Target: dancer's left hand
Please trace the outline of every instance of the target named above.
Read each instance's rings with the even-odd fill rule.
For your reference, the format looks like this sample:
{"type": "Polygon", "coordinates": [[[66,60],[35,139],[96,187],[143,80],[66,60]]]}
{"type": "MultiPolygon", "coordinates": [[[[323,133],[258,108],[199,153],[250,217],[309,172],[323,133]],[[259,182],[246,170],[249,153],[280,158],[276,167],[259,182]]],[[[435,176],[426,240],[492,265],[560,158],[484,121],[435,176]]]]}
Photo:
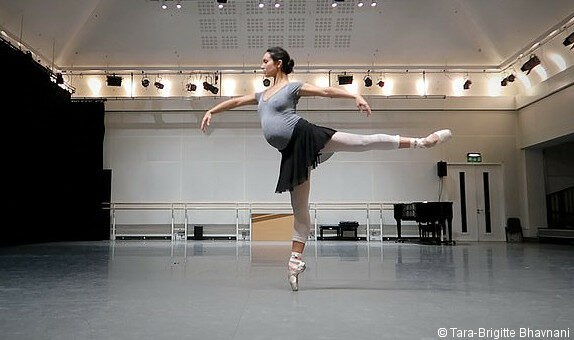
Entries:
{"type": "Polygon", "coordinates": [[[371,111],[371,109],[369,105],[366,101],[362,96],[358,95],[356,98],[356,104],[360,111],[362,112],[366,112],[368,118],[369,115],[370,117],[371,111]]]}

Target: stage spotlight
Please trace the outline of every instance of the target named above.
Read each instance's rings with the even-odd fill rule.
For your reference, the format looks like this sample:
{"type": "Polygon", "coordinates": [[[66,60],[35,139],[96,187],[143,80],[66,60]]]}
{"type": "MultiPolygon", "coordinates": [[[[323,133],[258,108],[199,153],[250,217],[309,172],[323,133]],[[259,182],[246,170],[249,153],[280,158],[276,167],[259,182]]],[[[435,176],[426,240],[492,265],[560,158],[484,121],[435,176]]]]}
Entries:
{"type": "Polygon", "coordinates": [[[263,8],[265,6],[263,2],[261,0],[258,5],[259,8],[263,8]]]}
{"type": "Polygon", "coordinates": [[[382,88],[383,86],[384,88],[385,82],[381,80],[379,81],[378,81],[377,85],[382,88]]]}
{"type": "Polygon", "coordinates": [[[372,1],[371,6],[372,7],[373,7],[377,6],[377,2],[376,1],[372,1]]]}
{"type": "Polygon", "coordinates": [[[203,86],[204,90],[210,91],[211,93],[216,94],[218,93],[219,89],[211,84],[210,84],[207,82],[203,82],[203,86]]]}
{"type": "Polygon", "coordinates": [[[468,90],[469,89],[471,84],[472,84],[472,81],[468,79],[467,79],[463,85],[463,89],[466,90],[468,90]]]}
{"type": "Polygon", "coordinates": [[[366,76],[364,80],[364,83],[365,87],[371,87],[373,83],[371,78],[370,76],[366,76]]]}
{"type": "Polygon", "coordinates": [[[178,1],[176,5],[176,6],[177,9],[181,9],[182,7],[182,5],[180,1],[178,1]]]}
{"type": "Polygon", "coordinates": [[[143,78],[141,82],[142,86],[147,88],[149,86],[150,82],[148,78],[146,77],[144,78],[143,78]]]}
{"type": "Polygon", "coordinates": [[[56,84],[64,84],[64,80],[62,74],[63,73],[57,73],[56,76],[56,84]]]}
{"type": "MultiPolygon", "coordinates": [[[[573,31],[563,42],[564,47],[565,46],[570,46],[568,45],[574,44],[574,33],[573,31]]],[[[574,45],[571,48],[571,49],[574,48],[574,45]]]]}
{"type": "Polygon", "coordinates": [[[357,4],[358,7],[363,7],[364,5],[363,1],[359,1],[357,4]]]}
{"type": "Polygon", "coordinates": [[[280,3],[276,2],[278,3],[275,3],[274,7],[277,8],[279,8],[281,6],[280,3]]]}
{"type": "Polygon", "coordinates": [[[507,78],[508,82],[514,82],[516,78],[513,74],[510,74],[507,78]]]}
{"type": "Polygon", "coordinates": [[[505,78],[503,80],[502,78],[501,85],[502,86],[507,86],[508,80],[509,79],[505,78]]]}
{"type": "Polygon", "coordinates": [[[337,7],[338,3],[337,5],[337,2],[333,1],[334,2],[330,5],[334,8],[337,7]]]}
{"type": "Polygon", "coordinates": [[[266,87],[270,86],[270,80],[268,79],[264,79],[263,81],[263,85],[266,87]]]}
{"type": "Polygon", "coordinates": [[[533,68],[540,64],[540,60],[539,59],[536,55],[532,55],[528,61],[521,67],[521,71],[526,72],[528,72],[525,74],[529,75],[533,68]]]}
{"type": "Polygon", "coordinates": [[[162,4],[161,8],[165,10],[166,9],[168,8],[167,3],[166,5],[165,1],[163,1],[162,4]]]}
{"type": "Polygon", "coordinates": [[[353,80],[353,76],[351,75],[338,75],[338,79],[339,85],[345,85],[352,84],[353,80]]]}
{"type": "Polygon", "coordinates": [[[156,81],[154,84],[154,85],[157,89],[161,89],[160,90],[164,88],[164,84],[160,83],[162,82],[156,81]]]}
{"type": "Polygon", "coordinates": [[[193,83],[187,83],[186,86],[187,91],[191,92],[196,91],[197,87],[197,85],[193,83]]]}
{"type": "Polygon", "coordinates": [[[227,0],[217,0],[218,6],[219,9],[223,9],[224,8],[224,4],[227,4],[227,0]]]}
{"type": "Polygon", "coordinates": [[[113,75],[111,76],[107,76],[107,85],[110,86],[121,86],[122,82],[122,78],[118,76],[113,75]]]}

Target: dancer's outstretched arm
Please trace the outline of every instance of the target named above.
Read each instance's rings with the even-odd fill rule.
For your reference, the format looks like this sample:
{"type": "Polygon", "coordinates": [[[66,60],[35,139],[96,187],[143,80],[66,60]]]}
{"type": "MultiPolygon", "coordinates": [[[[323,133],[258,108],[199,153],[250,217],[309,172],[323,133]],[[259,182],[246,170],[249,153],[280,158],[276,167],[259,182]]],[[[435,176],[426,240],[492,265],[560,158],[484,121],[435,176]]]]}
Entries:
{"type": "Polygon", "coordinates": [[[223,102],[208,110],[205,114],[200,125],[200,129],[205,133],[210,123],[212,115],[221,112],[229,110],[240,106],[247,105],[253,105],[257,104],[257,99],[255,98],[255,94],[250,94],[248,95],[232,98],[223,102]]]}
{"type": "Polygon", "coordinates": [[[319,87],[306,83],[300,88],[299,93],[300,96],[318,96],[334,98],[351,98],[355,99],[356,105],[361,112],[366,112],[368,117],[371,113],[371,109],[369,105],[366,101],[361,95],[357,94],[352,94],[341,88],[333,87],[329,87],[323,88],[319,87]]]}

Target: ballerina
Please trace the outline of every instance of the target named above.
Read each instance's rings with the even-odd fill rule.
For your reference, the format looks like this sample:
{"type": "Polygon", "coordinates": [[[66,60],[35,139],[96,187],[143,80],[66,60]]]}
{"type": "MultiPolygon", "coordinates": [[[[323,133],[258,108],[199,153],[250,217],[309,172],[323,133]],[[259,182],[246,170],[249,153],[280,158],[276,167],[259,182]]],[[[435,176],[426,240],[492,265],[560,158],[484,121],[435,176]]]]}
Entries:
{"type": "Polygon", "coordinates": [[[343,132],[326,127],[313,124],[296,114],[296,106],[301,96],[318,96],[334,98],[353,98],[359,110],[370,117],[371,107],[361,95],[349,93],[343,89],[334,87],[321,88],[307,83],[289,81],[288,75],[293,71],[294,61],[282,47],[268,48],[263,57],[261,68],[265,76],[274,78],[273,86],[265,91],[229,99],[208,110],[201,121],[200,128],[205,134],[214,114],[245,105],[257,105],[263,132],[267,142],[278,150],[282,156],[278,181],[275,193],[290,192],[294,219],[294,231],[291,256],[288,263],[288,280],[293,291],[298,291],[299,275],[306,270],[306,264],[303,260],[304,248],[310,232],[311,224],[309,210],[310,172],[319,164],[325,161],[335,152],[359,152],[371,150],[390,150],[402,148],[429,148],[446,141],[451,137],[451,131],[447,129],[437,131],[424,138],[415,138],[383,134],[362,135],[343,132]]]}

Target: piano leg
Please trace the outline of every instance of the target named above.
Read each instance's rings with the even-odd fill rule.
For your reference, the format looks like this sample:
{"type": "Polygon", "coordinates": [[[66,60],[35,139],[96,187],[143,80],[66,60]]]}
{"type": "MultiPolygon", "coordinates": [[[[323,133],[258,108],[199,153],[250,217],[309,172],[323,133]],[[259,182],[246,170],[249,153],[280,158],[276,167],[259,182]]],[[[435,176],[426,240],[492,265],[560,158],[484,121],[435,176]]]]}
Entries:
{"type": "Polygon", "coordinates": [[[448,244],[455,245],[455,243],[452,239],[452,218],[447,218],[448,237],[448,244]]]}
{"type": "Polygon", "coordinates": [[[441,243],[449,245],[455,245],[455,241],[452,241],[452,218],[446,218],[446,223],[444,222],[440,223],[444,226],[441,226],[443,239],[441,243]],[[446,239],[446,234],[448,230],[448,239],[446,239]]]}

